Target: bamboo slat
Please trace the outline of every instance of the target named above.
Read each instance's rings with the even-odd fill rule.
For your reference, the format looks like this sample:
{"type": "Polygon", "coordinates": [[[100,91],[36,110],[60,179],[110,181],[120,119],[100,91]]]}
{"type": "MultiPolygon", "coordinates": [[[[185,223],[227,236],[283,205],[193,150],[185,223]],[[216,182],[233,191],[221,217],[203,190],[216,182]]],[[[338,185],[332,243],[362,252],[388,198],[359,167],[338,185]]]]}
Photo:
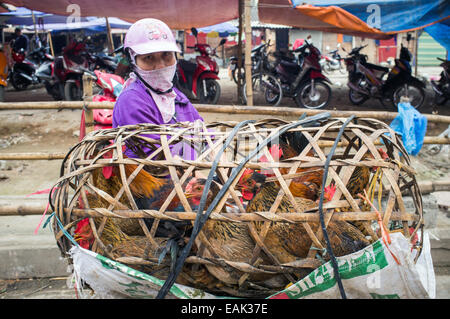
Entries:
{"type": "MultiPolygon", "coordinates": [[[[195,108],[201,113],[208,113],[252,115],[263,115],[279,117],[281,116],[294,117],[298,117],[305,113],[309,116],[320,114],[324,110],[317,110],[303,109],[288,107],[249,106],[223,105],[216,105],[194,104],[195,108]]],[[[93,109],[97,108],[104,109],[112,109],[115,103],[109,102],[94,102],[72,101],[50,101],[48,102],[4,102],[0,103],[0,110],[42,109],[80,109],[84,107],[88,109],[93,109]]],[[[361,118],[367,118],[383,120],[393,120],[398,114],[397,112],[377,111],[350,111],[326,110],[334,117],[341,117],[345,118],[350,116],[355,115],[361,118]]],[[[450,116],[446,116],[434,114],[423,114],[429,122],[443,123],[450,124],[450,116]]]]}

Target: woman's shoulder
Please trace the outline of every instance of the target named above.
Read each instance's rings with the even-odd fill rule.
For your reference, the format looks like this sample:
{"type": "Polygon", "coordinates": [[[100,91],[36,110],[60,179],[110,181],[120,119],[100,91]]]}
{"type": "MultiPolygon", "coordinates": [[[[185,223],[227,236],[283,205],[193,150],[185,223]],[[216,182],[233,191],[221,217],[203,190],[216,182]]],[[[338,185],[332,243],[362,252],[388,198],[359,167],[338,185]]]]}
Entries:
{"type": "Polygon", "coordinates": [[[190,101],[186,96],[186,95],[179,90],[179,89],[174,86],[173,89],[176,94],[176,99],[175,97],[176,102],[180,103],[181,104],[186,104],[190,103],[190,101]]]}
{"type": "Polygon", "coordinates": [[[138,82],[134,80],[134,82],[125,87],[118,97],[116,103],[121,103],[122,101],[127,100],[127,101],[131,99],[136,100],[136,99],[141,100],[146,100],[148,99],[148,95],[146,94],[145,89],[141,88],[138,82]]]}

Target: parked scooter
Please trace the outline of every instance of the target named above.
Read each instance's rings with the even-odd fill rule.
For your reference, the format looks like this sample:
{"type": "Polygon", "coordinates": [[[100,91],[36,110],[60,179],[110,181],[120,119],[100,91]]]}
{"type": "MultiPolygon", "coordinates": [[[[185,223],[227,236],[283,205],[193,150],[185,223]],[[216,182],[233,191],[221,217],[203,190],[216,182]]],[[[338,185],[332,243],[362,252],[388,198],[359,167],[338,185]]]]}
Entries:
{"type": "MultiPolygon", "coordinates": [[[[48,94],[52,96],[54,100],[59,101],[65,99],[64,92],[64,83],[60,82],[60,80],[56,77],[55,70],[55,61],[47,61],[40,65],[40,66],[36,71],[36,75],[39,79],[40,82],[44,83],[46,89],[48,94]]],[[[59,64],[62,60],[57,60],[59,64]]]]}
{"type": "Polygon", "coordinates": [[[28,59],[27,60],[26,55],[23,49],[19,49],[21,50],[17,52],[13,50],[12,53],[12,58],[14,62],[9,78],[10,82],[17,91],[21,91],[26,89],[30,85],[39,83],[39,80],[35,73],[36,73],[37,65],[36,65],[28,59]]]}
{"type": "Polygon", "coordinates": [[[395,59],[395,66],[390,70],[387,68],[373,64],[367,62],[367,56],[359,52],[366,46],[353,48],[348,57],[344,59],[348,72],[349,99],[355,105],[360,105],[370,98],[377,98],[385,106],[394,104],[397,105],[400,101],[400,96],[408,96],[411,106],[418,108],[422,105],[425,99],[425,95],[424,91],[425,85],[422,81],[412,76],[410,63],[411,59],[411,55],[408,49],[402,45],[399,59],[395,59]],[[387,80],[384,79],[387,74],[387,80]]]}
{"type": "Polygon", "coordinates": [[[439,81],[432,80],[431,83],[432,89],[434,90],[435,94],[434,100],[436,105],[444,105],[450,98],[450,61],[439,58],[436,58],[442,62],[439,66],[443,67],[443,71],[441,72],[439,81]]]}
{"type": "MultiPolygon", "coordinates": [[[[99,93],[93,96],[93,102],[115,102],[122,90],[125,82],[123,78],[117,75],[97,70],[91,71],[87,69],[82,69],[86,74],[92,77],[96,86],[100,89],[99,93]]],[[[93,109],[94,130],[113,128],[112,127],[112,121],[113,109],[93,109]]],[[[84,121],[81,121],[80,132],[80,141],[85,135],[84,121]]],[[[82,119],[84,116],[84,109],[82,112],[82,119]]]]}
{"type": "Polygon", "coordinates": [[[28,54],[27,59],[34,63],[35,65],[40,66],[44,63],[54,61],[54,57],[49,53],[49,47],[39,47],[41,48],[37,48],[28,54]]]}
{"type": "Polygon", "coordinates": [[[60,56],[55,59],[54,72],[56,80],[62,84],[64,88],[64,94],[65,100],[72,101],[77,101],[82,100],[83,92],[82,83],[83,69],[89,69],[90,63],[90,56],[87,51],[84,43],[75,41],[68,45],[63,51],[63,56],[60,56]]]}
{"type": "MultiPolygon", "coordinates": [[[[189,47],[200,53],[200,56],[196,56],[196,64],[179,58],[177,65],[177,75],[174,80],[175,86],[190,98],[198,98],[200,103],[211,104],[215,104],[218,102],[221,92],[220,84],[215,80],[219,80],[218,74],[219,70],[217,63],[212,57],[216,56],[216,49],[211,48],[209,44],[200,44],[196,43],[194,47],[189,47]]],[[[196,29],[192,28],[192,32],[196,38],[198,33],[196,29]]],[[[221,39],[219,46],[222,45],[226,42],[226,39],[221,39]]]]}
{"type": "Polygon", "coordinates": [[[325,108],[331,100],[331,88],[327,83],[331,83],[329,79],[322,74],[319,60],[321,55],[320,52],[310,41],[311,37],[309,35],[303,45],[296,49],[290,52],[295,53],[299,53],[297,60],[282,54],[277,55],[279,61],[275,69],[275,75],[280,81],[283,93],[283,97],[292,97],[298,107],[314,109],[325,108]]]}
{"type": "Polygon", "coordinates": [[[4,52],[3,53],[3,48],[0,48],[0,102],[4,102],[4,93],[7,86],[8,68],[9,70],[7,58],[4,52]]]}
{"type": "MultiPolygon", "coordinates": [[[[323,71],[328,74],[336,70],[343,74],[346,72],[345,68],[342,63],[343,58],[341,56],[338,51],[340,46],[339,42],[336,49],[332,51],[329,51],[328,55],[323,55],[321,56],[321,60],[319,62],[321,66],[323,71]]],[[[329,48],[327,45],[326,49],[329,50],[329,48]]]]}
{"type": "MultiPolygon", "coordinates": [[[[245,69],[244,67],[245,55],[243,53],[240,65],[237,56],[231,56],[229,64],[228,69],[230,76],[237,85],[237,82],[239,71],[238,69],[241,69],[241,77],[245,82],[245,69]]],[[[260,60],[262,55],[261,52],[265,47],[265,43],[263,43],[251,49],[252,73],[257,72],[257,65],[260,60]]]]}

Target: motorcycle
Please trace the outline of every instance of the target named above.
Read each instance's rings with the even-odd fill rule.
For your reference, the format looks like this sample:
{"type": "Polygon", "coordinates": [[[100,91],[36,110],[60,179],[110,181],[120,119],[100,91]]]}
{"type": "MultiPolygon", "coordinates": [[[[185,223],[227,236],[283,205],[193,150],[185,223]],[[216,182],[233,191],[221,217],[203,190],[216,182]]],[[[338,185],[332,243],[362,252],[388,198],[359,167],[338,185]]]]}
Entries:
{"type": "MultiPolygon", "coordinates": [[[[64,84],[58,80],[55,74],[55,61],[49,61],[42,63],[40,67],[36,71],[36,75],[39,79],[40,82],[44,83],[47,93],[52,96],[54,100],[59,101],[65,99],[64,90],[64,84]]],[[[59,64],[62,61],[57,60],[59,64]]]]}
{"type": "MultiPolygon", "coordinates": [[[[97,70],[92,71],[87,69],[83,69],[84,74],[88,75],[95,81],[94,84],[101,90],[93,96],[93,102],[115,102],[122,90],[125,82],[123,78],[117,75],[97,70]]],[[[113,128],[112,127],[112,121],[113,109],[93,109],[94,130],[113,128]]],[[[82,114],[82,119],[80,127],[80,140],[84,138],[85,134],[84,117],[84,108],[82,114]]]]}
{"type": "Polygon", "coordinates": [[[12,50],[12,58],[14,62],[12,69],[12,71],[9,76],[9,79],[15,90],[20,91],[24,90],[30,85],[39,83],[39,78],[35,75],[37,66],[33,62],[26,58],[24,49],[21,49],[17,52],[12,50]]]}
{"type": "Polygon", "coordinates": [[[431,80],[431,86],[435,93],[434,102],[438,105],[444,105],[450,98],[450,72],[449,74],[450,66],[450,61],[439,58],[436,58],[442,62],[439,66],[443,67],[443,71],[441,72],[439,81],[431,80]]]}
{"type": "Polygon", "coordinates": [[[391,69],[373,64],[367,62],[367,56],[359,52],[366,46],[354,48],[344,60],[347,68],[348,74],[349,98],[352,104],[359,105],[363,103],[370,98],[377,98],[385,107],[392,104],[397,105],[400,101],[400,96],[407,96],[411,105],[417,109],[422,105],[425,99],[425,95],[424,91],[425,85],[422,81],[412,76],[411,67],[409,63],[411,59],[411,55],[408,49],[402,45],[399,59],[395,59],[395,66],[391,69]]]}
{"type": "MultiPolygon", "coordinates": [[[[267,48],[271,46],[270,39],[267,44],[263,44],[255,47],[252,62],[251,77],[253,100],[254,105],[264,105],[264,103],[274,106],[278,105],[283,97],[282,87],[280,83],[274,74],[275,64],[268,59],[267,48]]],[[[243,104],[247,104],[247,83],[245,80],[242,89],[242,100],[243,104]]]]}
{"type": "Polygon", "coordinates": [[[0,102],[4,102],[4,92],[7,86],[8,69],[8,63],[7,58],[3,51],[3,47],[0,50],[0,102]]]}
{"type": "Polygon", "coordinates": [[[56,79],[64,88],[64,94],[65,100],[72,101],[81,101],[83,96],[82,77],[85,69],[90,69],[90,65],[91,57],[87,51],[84,43],[80,42],[73,42],[63,49],[63,55],[56,58],[54,66],[54,72],[56,79]]]}
{"type": "Polygon", "coordinates": [[[49,47],[39,47],[41,48],[37,48],[28,54],[27,58],[36,65],[40,66],[44,63],[54,61],[54,57],[49,53],[49,47]]]}
{"type": "MultiPolygon", "coordinates": [[[[215,80],[219,80],[218,74],[219,70],[217,63],[212,57],[216,56],[216,49],[211,48],[209,44],[200,44],[196,43],[194,47],[189,47],[200,53],[200,56],[196,56],[196,63],[191,62],[183,59],[179,59],[177,65],[177,72],[174,81],[175,86],[186,95],[191,98],[198,98],[200,103],[211,104],[215,104],[218,102],[221,92],[220,84],[215,80]]],[[[195,28],[191,28],[192,32],[197,39],[198,32],[195,28]]],[[[223,45],[226,41],[226,39],[221,39],[219,46],[223,45]]]]}
{"type": "Polygon", "coordinates": [[[276,54],[278,62],[275,68],[275,75],[281,83],[282,91],[283,96],[293,98],[298,107],[313,109],[325,108],[331,100],[331,88],[327,83],[331,83],[329,79],[322,74],[319,60],[321,55],[319,50],[311,43],[309,35],[303,45],[294,50],[288,50],[292,53],[299,53],[298,58],[296,59],[280,53],[276,54]]]}
{"type": "MultiPolygon", "coordinates": [[[[235,83],[237,84],[238,75],[239,73],[238,69],[241,69],[241,77],[245,82],[245,70],[244,66],[245,56],[243,53],[240,65],[238,59],[235,55],[230,57],[230,62],[228,67],[228,71],[230,78],[232,78],[235,83]]],[[[252,70],[252,75],[254,72],[256,67],[259,60],[260,60],[261,54],[261,50],[263,49],[265,44],[264,43],[252,48],[251,52],[252,70]]]]}
{"type": "MultiPolygon", "coordinates": [[[[345,69],[341,61],[342,61],[342,57],[341,56],[338,52],[340,45],[338,42],[337,49],[333,50],[334,51],[329,51],[329,55],[323,55],[321,56],[321,60],[319,62],[321,66],[323,71],[328,74],[336,70],[343,74],[345,73],[345,69]]],[[[327,45],[327,50],[329,50],[329,48],[327,45]]]]}

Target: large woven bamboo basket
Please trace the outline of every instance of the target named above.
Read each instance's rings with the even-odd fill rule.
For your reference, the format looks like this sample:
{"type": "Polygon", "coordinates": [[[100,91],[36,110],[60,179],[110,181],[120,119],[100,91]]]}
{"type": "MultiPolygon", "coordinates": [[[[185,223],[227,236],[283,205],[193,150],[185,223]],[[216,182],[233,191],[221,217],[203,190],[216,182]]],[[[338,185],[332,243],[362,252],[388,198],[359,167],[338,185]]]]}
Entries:
{"type": "MultiPolygon", "coordinates": [[[[414,248],[420,251],[423,238],[416,239],[418,231],[423,225],[421,194],[407,153],[398,135],[383,122],[368,118],[354,118],[343,126],[347,119],[320,115],[312,118],[321,121],[321,126],[309,127],[310,118],[295,122],[272,119],[245,122],[181,123],[174,125],[161,125],[142,124],[92,132],[70,150],[61,166],[61,176],[55,185],[51,201],[55,211],[54,228],[56,239],[62,253],[66,258],[73,243],[69,237],[75,237],[74,231],[78,223],[87,217],[95,239],[90,249],[100,254],[162,279],[167,278],[171,271],[170,254],[160,257],[168,239],[158,237],[155,229],[166,221],[190,221],[194,225],[198,212],[192,209],[184,193],[183,185],[190,176],[197,175],[208,176],[211,170],[223,186],[222,193],[207,220],[244,225],[253,241],[247,260],[226,258],[201,231],[196,237],[177,282],[218,294],[246,297],[267,296],[282,289],[291,281],[295,281],[329,260],[330,252],[326,253],[325,237],[319,225],[321,213],[326,227],[334,222],[356,223],[366,230],[365,237],[370,244],[381,238],[380,225],[384,224],[389,231],[401,232],[414,243],[414,248]],[[302,212],[276,212],[283,195],[297,207],[289,186],[299,168],[327,168],[327,181],[323,187],[332,183],[337,186],[332,201],[323,202],[321,212],[318,206],[302,212]],[[280,191],[270,210],[247,213],[236,186],[245,169],[262,170],[272,169],[275,175],[270,179],[279,183],[280,191]],[[267,250],[268,233],[275,223],[302,224],[309,238],[307,255],[289,263],[282,263],[267,250]],[[174,186],[158,210],[139,209],[129,187],[133,179],[143,168],[155,176],[172,179],[174,186]],[[112,254],[110,247],[102,241],[102,232],[110,219],[140,238],[140,255],[124,252],[119,256],[112,254]],[[281,161],[274,161],[267,146],[269,140],[275,141],[280,133],[301,131],[310,143],[298,156],[281,161]],[[373,206],[364,201],[360,196],[352,196],[346,187],[356,167],[374,168],[367,190],[373,206]],[[107,181],[118,185],[115,194],[107,194],[102,185],[95,185],[92,174],[106,167],[116,167],[116,177],[107,181]],[[172,155],[171,147],[182,143],[193,145],[197,152],[196,159],[190,160],[172,155]],[[175,195],[179,198],[184,211],[170,211],[168,207],[175,195]],[[219,213],[227,202],[235,205],[237,212],[219,213]],[[403,196],[411,196],[415,209],[407,210],[403,196]],[[137,165],[133,174],[127,177],[124,167],[131,164],[137,165]],[[137,154],[137,159],[123,155],[125,147],[137,154]],[[94,207],[88,198],[99,198],[100,205],[94,207]],[[388,159],[380,158],[379,147],[387,153],[388,159]],[[150,156],[145,156],[144,149],[153,150],[150,156]],[[269,161],[263,162],[258,160],[263,154],[269,161]],[[281,168],[289,168],[288,173],[280,174],[281,168]],[[145,220],[155,219],[150,226],[145,220]],[[331,150],[333,155],[326,161],[331,150]]],[[[190,239],[186,234],[185,243],[190,239]]]]}

